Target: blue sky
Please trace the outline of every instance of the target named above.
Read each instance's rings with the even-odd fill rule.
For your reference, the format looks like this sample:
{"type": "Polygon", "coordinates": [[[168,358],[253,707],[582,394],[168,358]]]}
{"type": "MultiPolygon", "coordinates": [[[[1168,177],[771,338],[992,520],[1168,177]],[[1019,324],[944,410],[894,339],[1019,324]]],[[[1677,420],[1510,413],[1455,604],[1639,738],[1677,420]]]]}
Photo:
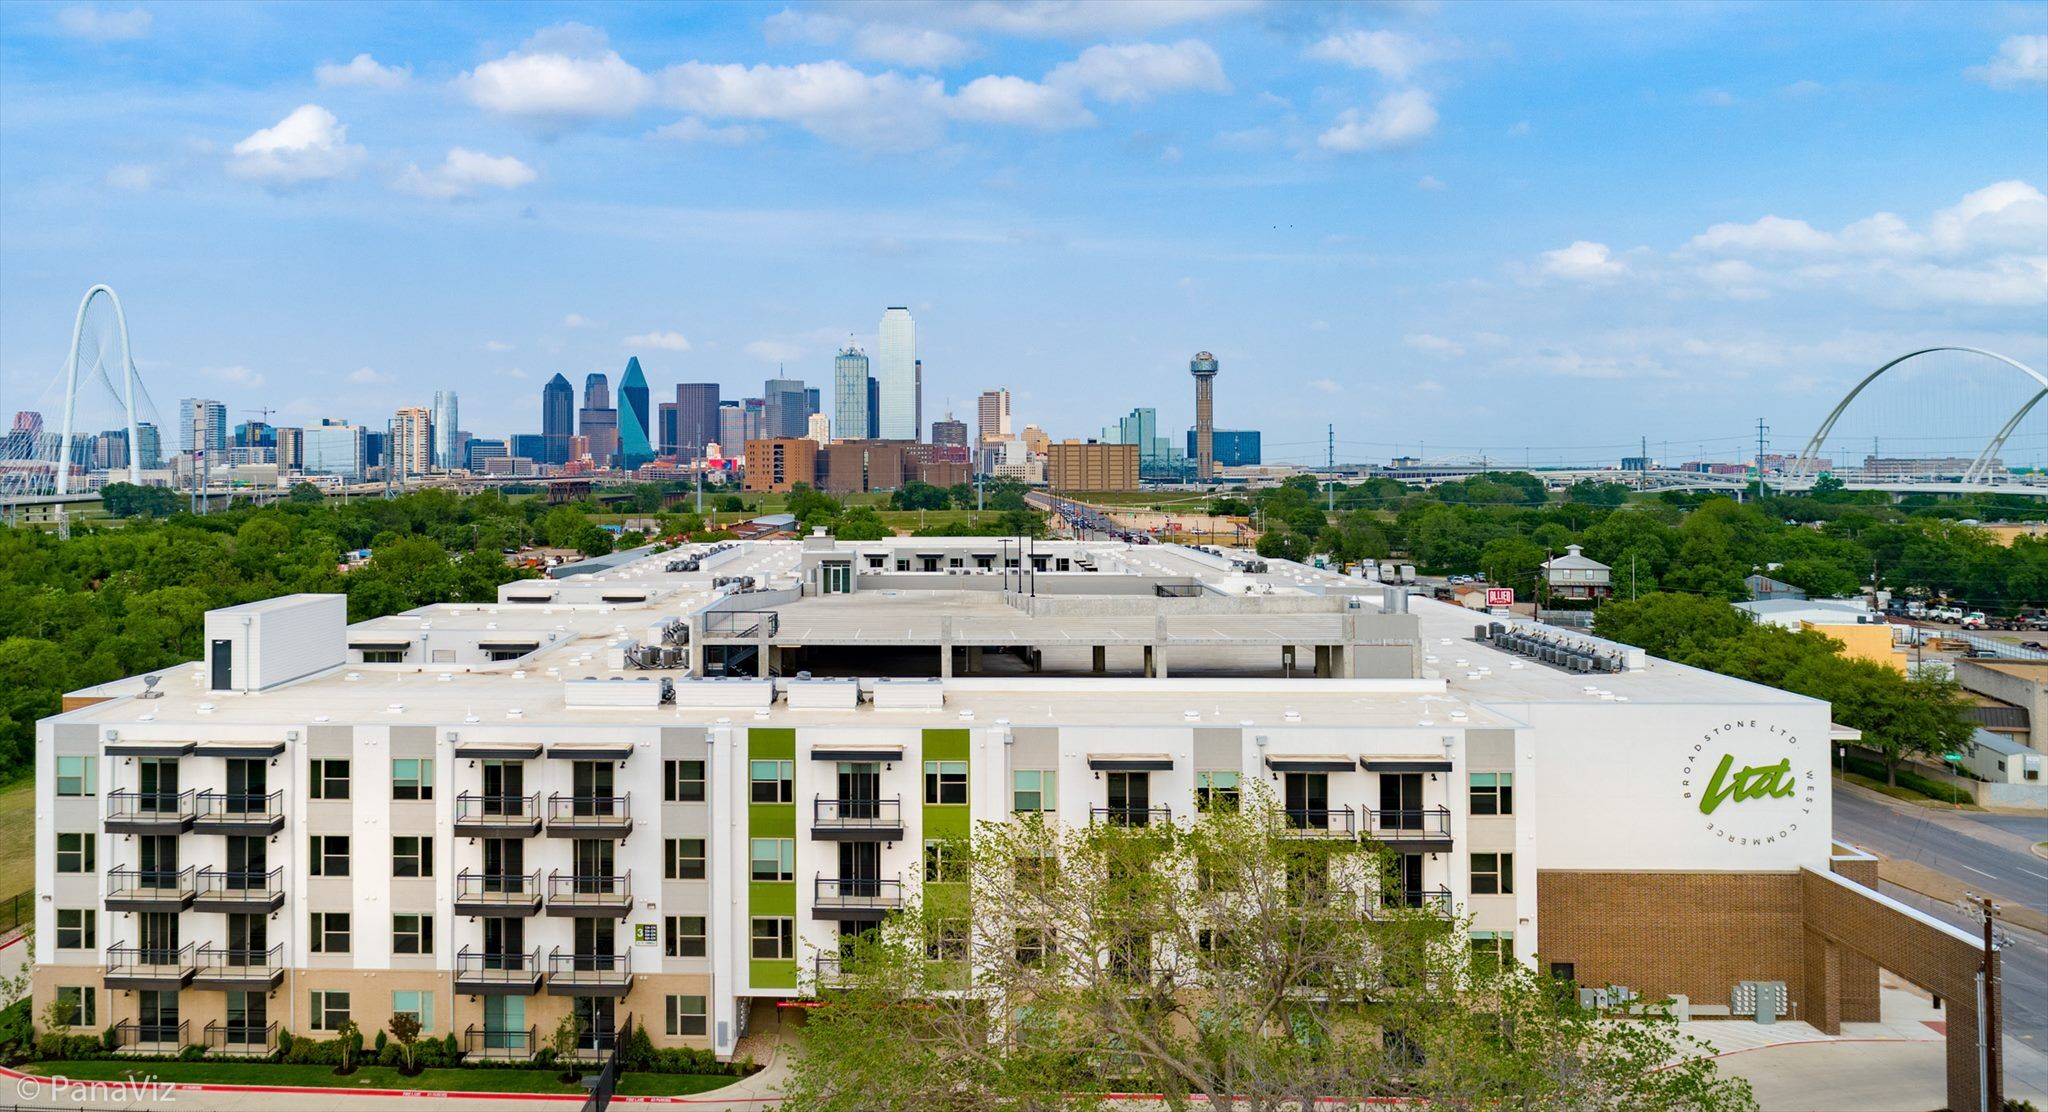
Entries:
{"type": "Polygon", "coordinates": [[[1019,421],[1088,436],[1133,405],[1153,404],[1176,430],[1191,418],[1190,353],[1217,352],[1219,425],[1263,429],[1270,457],[1319,459],[1329,422],[1345,459],[1486,448],[1498,458],[1607,458],[1638,436],[1732,458],[1764,415],[1778,444],[1802,437],[1849,384],[1887,358],[1927,343],[1973,343],[2048,367],[2048,7],[2037,4],[1209,4],[1159,0],[1142,4],[449,5],[0,5],[0,410],[46,403],[79,294],[103,280],[122,294],[143,375],[161,413],[195,393],[295,424],[330,414],[370,422],[452,387],[478,436],[536,429],[540,383],[642,360],[658,396],[678,381],[718,380],[737,397],[778,367],[821,384],[847,335],[868,347],[885,305],[912,306],[927,370],[927,421],[996,384],[1014,391],[1019,421]]]}

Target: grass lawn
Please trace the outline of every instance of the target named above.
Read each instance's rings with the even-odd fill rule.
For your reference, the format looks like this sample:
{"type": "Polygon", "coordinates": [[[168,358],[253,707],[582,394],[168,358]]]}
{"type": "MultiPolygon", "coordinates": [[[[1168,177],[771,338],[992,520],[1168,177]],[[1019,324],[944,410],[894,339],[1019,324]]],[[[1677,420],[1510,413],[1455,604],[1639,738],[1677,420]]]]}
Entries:
{"type": "MultiPolygon", "coordinates": [[[[123,1080],[147,1078],[172,1083],[415,1090],[582,1094],[582,1085],[562,1083],[556,1070],[494,1069],[428,1069],[416,1077],[403,1077],[392,1067],[364,1066],[346,1076],[335,1075],[331,1066],[227,1061],[172,1062],[98,1059],[35,1063],[22,1067],[25,1072],[83,1080],[123,1080]]],[[[644,1073],[622,1074],[618,1091],[633,1095],[678,1095],[708,1091],[733,1083],[738,1077],[644,1073]]]]}
{"type": "Polygon", "coordinates": [[[0,899],[33,887],[34,882],[33,840],[34,836],[34,782],[31,776],[0,788],[0,899]]]}

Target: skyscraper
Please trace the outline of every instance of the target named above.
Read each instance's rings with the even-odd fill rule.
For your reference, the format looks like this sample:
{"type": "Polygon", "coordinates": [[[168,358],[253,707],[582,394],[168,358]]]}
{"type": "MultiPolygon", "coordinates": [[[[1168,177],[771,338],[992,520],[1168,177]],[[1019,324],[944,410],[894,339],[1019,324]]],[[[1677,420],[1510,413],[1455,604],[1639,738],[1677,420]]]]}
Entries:
{"type": "Polygon", "coordinates": [[[388,464],[397,475],[418,475],[427,473],[431,469],[432,431],[430,410],[426,407],[410,406],[398,409],[394,416],[390,434],[388,464]]]}
{"type": "Polygon", "coordinates": [[[149,422],[138,422],[136,429],[136,444],[135,449],[138,467],[145,470],[161,468],[162,461],[160,431],[157,426],[149,422]]]}
{"type": "Polygon", "coordinates": [[[712,439],[719,444],[723,458],[743,458],[746,437],[745,418],[745,408],[739,400],[721,402],[718,411],[717,435],[712,439]]]}
{"type": "Polygon", "coordinates": [[[228,445],[229,431],[225,404],[214,399],[186,398],[180,400],[180,449],[188,454],[201,449],[218,453],[224,458],[228,445]]]}
{"type": "Polygon", "coordinates": [[[544,464],[562,464],[568,461],[569,439],[574,431],[575,405],[574,389],[564,375],[556,373],[543,388],[542,434],[545,452],[544,464]]]}
{"type": "Polygon", "coordinates": [[[868,411],[868,422],[866,430],[861,434],[868,439],[875,439],[879,437],[880,397],[880,388],[878,380],[871,375],[867,381],[868,411]]]}
{"type": "Polygon", "coordinates": [[[676,413],[675,448],[679,458],[687,460],[704,458],[707,444],[721,441],[720,419],[721,391],[718,383],[683,383],[676,387],[676,413]]]}
{"type": "Polygon", "coordinates": [[[870,424],[869,395],[870,365],[868,357],[859,349],[850,344],[837,353],[834,364],[834,392],[833,425],[841,439],[858,439],[867,437],[870,424]]]}
{"type": "Polygon", "coordinates": [[[804,381],[784,378],[774,378],[764,382],[764,426],[762,434],[763,438],[801,438],[806,433],[808,412],[806,400],[806,389],[804,381]]]}
{"type": "Polygon", "coordinates": [[[1011,418],[1011,401],[1009,392],[1005,387],[983,392],[978,399],[978,425],[977,434],[979,442],[986,443],[1008,439],[1012,437],[1011,418]]]}
{"type": "Polygon", "coordinates": [[[336,475],[348,480],[360,480],[369,461],[368,434],[363,427],[332,418],[322,420],[318,425],[305,427],[302,442],[302,470],[308,474],[336,475]]]}
{"type": "Polygon", "coordinates": [[[611,405],[608,377],[600,372],[593,372],[586,377],[583,405],[579,412],[577,433],[588,440],[590,458],[594,465],[601,468],[609,466],[617,453],[619,445],[618,413],[611,405]]]}
{"type": "Polygon", "coordinates": [[[457,395],[452,391],[436,391],[433,396],[432,413],[432,464],[442,470],[455,470],[466,462],[461,458],[457,445],[459,421],[457,395]]]}
{"type": "Polygon", "coordinates": [[[652,460],[655,454],[650,439],[649,389],[637,357],[631,357],[621,381],[619,407],[616,414],[618,464],[623,469],[632,470],[652,460]]]}
{"type": "Polygon", "coordinates": [[[955,420],[949,412],[945,419],[933,422],[931,429],[931,440],[934,450],[934,459],[949,462],[966,462],[968,458],[968,429],[964,422],[955,420]]]}
{"type": "Polygon", "coordinates": [[[920,439],[920,404],[914,320],[906,307],[889,307],[881,320],[878,353],[875,369],[880,405],[876,422],[877,434],[882,439],[914,441],[920,439]]]}
{"type": "Polygon", "coordinates": [[[1202,482],[1212,479],[1215,474],[1213,447],[1213,382],[1219,370],[1217,358],[1209,351],[1200,351],[1191,359],[1190,370],[1195,382],[1196,479],[1202,482]]]}

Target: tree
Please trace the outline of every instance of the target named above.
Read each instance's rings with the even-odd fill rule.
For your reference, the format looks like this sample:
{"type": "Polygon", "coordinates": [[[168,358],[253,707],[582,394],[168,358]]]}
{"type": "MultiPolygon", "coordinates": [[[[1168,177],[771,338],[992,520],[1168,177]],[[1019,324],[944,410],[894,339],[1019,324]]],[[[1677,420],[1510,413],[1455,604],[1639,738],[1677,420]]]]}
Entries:
{"type": "Polygon", "coordinates": [[[1844,491],[1845,485],[1842,479],[1831,473],[1822,473],[1813,483],[1808,493],[1811,498],[1817,501],[1832,501],[1844,491]]]}
{"type": "Polygon", "coordinates": [[[877,540],[893,536],[894,532],[883,522],[876,511],[864,506],[849,511],[830,526],[837,539],[853,541],[877,540]]]}
{"type": "Polygon", "coordinates": [[[362,1034],[359,1026],[352,1018],[343,1021],[336,1029],[336,1035],[340,1045],[341,1061],[335,1072],[339,1074],[346,1075],[354,1071],[356,1058],[360,1053],[362,1045],[362,1034]]]}
{"type": "Polygon", "coordinates": [[[567,1074],[573,1081],[580,1073],[576,1056],[584,1028],[582,1020],[572,1011],[564,1014],[550,1036],[549,1043],[557,1062],[563,1064],[567,1074]]]}
{"type": "Polygon", "coordinates": [[[413,1013],[402,1012],[392,1015],[387,1025],[392,1037],[400,1046],[405,1060],[404,1075],[415,1076],[419,1071],[415,1057],[415,1045],[421,1032],[421,1020],[413,1013]]]}
{"type": "Polygon", "coordinates": [[[605,556],[614,550],[615,542],[613,534],[598,525],[586,522],[573,534],[572,543],[578,552],[587,557],[605,556]]]}
{"type": "Polygon", "coordinates": [[[891,508],[901,511],[930,510],[946,509],[951,499],[951,491],[912,479],[891,495],[891,508]]]}
{"type": "Polygon", "coordinates": [[[1371,840],[1295,838],[1295,822],[1260,783],[1236,808],[1207,810],[1186,823],[1057,825],[1038,815],[980,825],[970,845],[948,846],[964,863],[965,884],[933,885],[872,937],[847,943],[829,1005],[812,1011],[785,1091],[793,1106],[822,1109],[1098,1108],[1112,1092],[1162,1093],[1167,1106],[1267,1109],[1394,1099],[1456,1107],[1751,1108],[1746,1083],[1718,1079],[1714,1065],[1662,1015],[1610,1023],[1582,1010],[1546,976],[1520,966],[1475,963],[1461,923],[1401,897],[1387,858],[1371,840]]]}

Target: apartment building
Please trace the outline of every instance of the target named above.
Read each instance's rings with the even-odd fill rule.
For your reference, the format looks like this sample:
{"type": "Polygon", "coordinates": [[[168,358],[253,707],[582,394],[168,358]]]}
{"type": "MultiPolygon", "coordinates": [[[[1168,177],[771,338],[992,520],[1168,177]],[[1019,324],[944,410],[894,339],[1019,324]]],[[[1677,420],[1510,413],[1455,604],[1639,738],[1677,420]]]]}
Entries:
{"type": "Polygon", "coordinates": [[[115,1027],[122,1048],[261,1052],[281,1031],[322,1036],[350,1018],[372,1032],[403,1011],[477,1055],[526,1056],[570,1013],[595,1053],[630,1013],[657,1043],[732,1052],[759,1007],[831,991],[841,941],[902,907],[976,823],[1035,810],[1066,824],[1180,822],[1262,780],[1286,809],[1288,837],[1377,840],[1399,863],[1374,900],[1469,916],[1475,943],[1592,983],[1687,995],[1701,1010],[1736,1006],[1744,982],[1780,983],[1805,1018],[1845,993],[1875,1009],[1875,963],[1857,955],[1812,968],[1821,919],[1813,877],[1832,871],[1827,705],[1647,657],[1631,647],[1407,597],[1402,589],[1236,551],[987,537],[850,542],[817,536],[631,554],[588,574],[505,584],[496,603],[438,605],[349,626],[340,596],[292,596],[209,613],[203,661],[74,693],[39,728],[35,1009],[64,998],[81,1027],[115,1027]]]}

